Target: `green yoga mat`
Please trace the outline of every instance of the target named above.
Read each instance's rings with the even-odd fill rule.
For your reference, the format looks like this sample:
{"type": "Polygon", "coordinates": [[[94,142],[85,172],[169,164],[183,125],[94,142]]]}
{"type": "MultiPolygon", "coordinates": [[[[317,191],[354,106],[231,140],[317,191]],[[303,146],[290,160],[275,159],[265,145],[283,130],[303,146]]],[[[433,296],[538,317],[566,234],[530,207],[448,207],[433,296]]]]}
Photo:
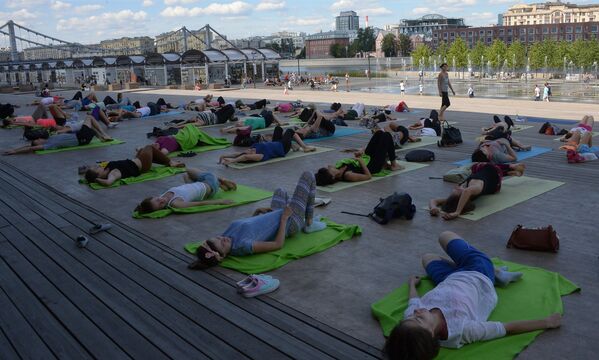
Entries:
{"type": "Polygon", "coordinates": [[[236,191],[224,191],[220,190],[213,198],[209,200],[228,199],[234,201],[234,204],[222,205],[208,205],[185,208],[168,208],[145,214],[141,214],[136,211],[133,212],[133,217],[138,219],[147,218],[155,219],[165,217],[173,213],[180,214],[185,214],[207,212],[228,208],[262,200],[271,197],[274,193],[268,191],[238,184],[236,191]]]}
{"type": "Polygon", "coordinates": [[[83,184],[87,184],[91,188],[95,190],[119,187],[122,185],[126,185],[159,179],[175,175],[186,171],[186,168],[179,168],[162,166],[158,165],[159,166],[154,166],[147,172],[140,175],[136,177],[132,177],[121,179],[117,181],[110,186],[105,186],[98,183],[89,183],[84,179],[80,179],[79,182],[83,184]]]}
{"type": "Polygon", "coordinates": [[[126,143],[120,140],[114,139],[108,142],[103,142],[96,138],[94,138],[89,144],[85,145],[55,149],[47,150],[39,150],[34,153],[39,154],[47,154],[67,151],[80,150],[95,148],[121,144],[126,143]]]}
{"type": "MultiPolygon", "coordinates": [[[[592,137],[595,137],[599,135],[599,132],[595,131],[594,130],[592,137]]],[[[560,135],[559,137],[555,138],[554,141],[559,141],[561,137],[560,135]]]]}
{"type": "Polygon", "coordinates": [[[231,144],[227,145],[204,145],[196,147],[186,151],[178,151],[172,152],[167,155],[170,157],[176,157],[183,153],[190,151],[192,151],[196,153],[201,153],[216,150],[227,148],[231,146],[231,144]]]}
{"type": "MultiPolygon", "coordinates": [[[[283,248],[272,252],[258,254],[240,257],[230,256],[220,263],[221,266],[235,270],[247,274],[253,274],[264,273],[281,267],[293,260],[308,256],[328,249],[338,244],[339,242],[350,239],[356,235],[360,235],[362,231],[360,227],[356,225],[347,225],[337,224],[327,219],[323,219],[327,224],[327,229],[314,233],[308,234],[302,233],[298,233],[286,239],[283,248]]],[[[185,250],[193,254],[202,243],[189,243],[184,246],[185,250]]]]}
{"type": "Polygon", "coordinates": [[[411,150],[421,147],[431,145],[436,145],[437,141],[441,140],[441,137],[431,136],[423,136],[421,141],[417,142],[407,142],[403,145],[401,149],[397,149],[396,152],[411,150]]]}
{"type": "MultiPolygon", "coordinates": [[[[492,262],[497,266],[507,265],[510,271],[520,271],[524,273],[523,277],[520,281],[510,284],[505,288],[497,288],[498,303],[488,320],[506,322],[544,318],[554,313],[563,313],[563,307],[561,297],[580,290],[578,286],[559,274],[542,269],[500,260],[495,258],[492,262]]],[[[450,349],[442,348],[437,359],[474,359],[505,360],[512,359],[534,340],[543,331],[535,331],[522,334],[509,336],[484,342],[469,344],[459,349],[450,349]]],[[[403,318],[403,314],[408,304],[408,285],[405,284],[371,306],[372,313],[378,320],[385,336],[389,335],[397,323],[403,318]]],[[[418,288],[418,292],[421,296],[432,289],[434,285],[428,278],[424,278],[418,288]]]]}
{"type": "Polygon", "coordinates": [[[384,170],[374,175],[370,180],[358,182],[338,182],[334,184],[325,186],[318,186],[317,189],[321,191],[328,192],[335,192],[356,186],[380,180],[389,177],[397,175],[422,168],[428,166],[427,164],[418,163],[410,162],[398,161],[399,164],[405,167],[403,170],[396,171],[384,170]]]}
{"type": "Polygon", "coordinates": [[[280,157],[271,159],[267,161],[262,162],[242,163],[236,163],[230,164],[227,166],[236,169],[244,169],[259,166],[270,164],[276,162],[284,161],[306,156],[318,154],[334,150],[335,149],[324,147],[320,147],[316,146],[316,151],[312,152],[308,152],[306,153],[302,151],[291,151],[284,157],[280,157]]]}
{"type": "Polygon", "coordinates": [[[476,206],[473,212],[467,213],[459,216],[462,218],[475,221],[497,212],[508,208],[554,189],[564,184],[563,182],[542,179],[524,176],[520,177],[511,177],[506,179],[502,182],[501,191],[497,194],[482,196],[473,201],[476,206]]]}

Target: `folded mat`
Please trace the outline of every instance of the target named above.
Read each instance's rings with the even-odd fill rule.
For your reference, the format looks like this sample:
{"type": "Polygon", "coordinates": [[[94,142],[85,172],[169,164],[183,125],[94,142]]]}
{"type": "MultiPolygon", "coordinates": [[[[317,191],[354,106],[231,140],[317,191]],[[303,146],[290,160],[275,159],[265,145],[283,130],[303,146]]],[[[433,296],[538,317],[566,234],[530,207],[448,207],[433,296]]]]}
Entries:
{"type": "Polygon", "coordinates": [[[475,221],[497,212],[508,208],[554,189],[564,184],[563,182],[542,179],[524,176],[519,177],[510,177],[503,180],[500,192],[496,194],[480,196],[474,201],[475,207],[474,211],[459,216],[462,218],[475,221]]]}
{"type": "MultiPolygon", "coordinates": [[[[253,274],[264,273],[281,267],[293,260],[308,256],[328,249],[342,241],[350,239],[356,235],[361,235],[362,229],[357,225],[348,225],[338,224],[323,218],[327,224],[327,228],[321,231],[308,234],[301,232],[294,235],[286,239],[283,248],[272,252],[256,254],[248,256],[227,256],[220,264],[221,266],[235,270],[247,274],[253,274]]],[[[198,243],[189,243],[184,246],[185,250],[194,255],[201,242],[198,243]]]]}
{"type": "Polygon", "coordinates": [[[276,162],[284,161],[293,159],[305,156],[313,155],[330,151],[335,149],[324,147],[320,147],[316,146],[316,151],[312,152],[303,152],[302,150],[296,151],[291,151],[284,157],[280,157],[271,159],[267,161],[261,162],[237,163],[229,164],[228,167],[239,169],[251,168],[252,167],[270,164],[276,162]]]}
{"type": "Polygon", "coordinates": [[[348,136],[363,133],[369,133],[369,131],[365,129],[359,128],[353,128],[342,126],[336,126],[335,133],[331,136],[315,138],[305,139],[304,140],[305,143],[309,143],[321,141],[338,137],[348,136]]]}
{"type": "MultiPolygon", "coordinates": [[[[554,313],[563,313],[563,306],[561,297],[580,290],[578,286],[559,274],[539,268],[522,265],[494,258],[493,263],[497,266],[507,265],[510,271],[520,271],[524,274],[522,280],[510,284],[505,288],[496,288],[498,303],[488,320],[506,322],[544,318],[554,313]]],[[[436,359],[512,359],[531,343],[543,331],[538,331],[508,336],[494,340],[469,344],[459,349],[450,349],[442,348],[436,359]]],[[[403,319],[403,314],[408,304],[408,285],[405,284],[371,306],[372,313],[378,320],[385,336],[389,335],[397,323],[403,319]]],[[[431,290],[434,286],[430,278],[424,277],[417,289],[420,296],[431,290]]]]}
{"type": "Polygon", "coordinates": [[[359,182],[343,182],[341,181],[331,185],[323,186],[318,186],[317,189],[321,191],[328,192],[334,192],[346,189],[352,187],[372,182],[386,178],[422,168],[428,166],[428,164],[426,164],[411,162],[398,161],[398,165],[404,166],[404,169],[397,171],[384,170],[376,174],[373,174],[372,178],[368,180],[359,182]]]}
{"type": "MultiPolygon", "coordinates": [[[[599,131],[594,131],[592,137],[595,137],[599,135],[599,131]]],[[[555,141],[559,141],[562,136],[559,136],[554,139],[555,141]]]]}
{"type": "Polygon", "coordinates": [[[421,147],[431,145],[436,145],[439,140],[441,140],[441,137],[431,136],[423,136],[419,138],[423,140],[416,142],[407,142],[403,145],[401,149],[397,149],[396,152],[410,150],[421,147]]]}
{"type": "Polygon", "coordinates": [[[185,168],[172,167],[168,167],[159,165],[154,165],[149,171],[142,174],[136,177],[130,177],[118,180],[110,186],[105,186],[98,183],[89,183],[84,179],[79,180],[80,183],[89,185],[89,187],[95,190],[111,188],[118,187],[121,185],[126,185],[159,179],[175,175],[186,171],[185,168]]]}
{"type": "Polygon", "coordinates": [[[37,154],[47,154],[67,151],[80,150],[95,148],[121,144],[126,143],[120,140],[114,139],[111,141],[103,142],[96,138],[94,138],[89,144],[63,148],[46,150],[39,150],[34,152],[37,154]]]}
{"type": "Polygon", "coordinates": [[[268,191],[238,184],[236,191],[225,191],[221,190],[213,197],[209,200],[228,199],[234,201],[234,203],[226,205],[207,205],[184,208],[169,208],[160,210],[145,214],[140,214],[136,211],[133,212],[133,217],[138,219],[145,218],[150,218],[155,219],[165,217],[173,213],[182,214],[208,212],[241,205],[265,199],[271,197],[274,193],[268,191]]]}
{"type": "MultiPolygon", "coordinates": [[[[533,146],[531,150],[529,151],[520,151],[516,152],[517,158],[517,162],[540,155],[544,153],[552,151],[552,149],[550,148],[539,147],[533,146]]],[[[472,163],[471,159],[466,159],[452,163],[453,164],[458,166],[462,166],[467,165],[472,163]]]]}

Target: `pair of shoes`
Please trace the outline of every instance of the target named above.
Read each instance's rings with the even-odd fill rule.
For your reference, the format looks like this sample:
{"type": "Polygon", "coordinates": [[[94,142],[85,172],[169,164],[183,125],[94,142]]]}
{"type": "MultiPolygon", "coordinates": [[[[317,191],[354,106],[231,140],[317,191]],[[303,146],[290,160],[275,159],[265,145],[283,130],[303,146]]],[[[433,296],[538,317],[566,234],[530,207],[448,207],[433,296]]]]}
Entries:
{"type": "Polygon", "coordinates": [[[89,230],[89,234],[94,234],[99,233],[99,232],[108,230],[112,228],[112,224],[108,223],[104,223],[102,224],[96,224],[89,230]]]}
{"type": "Polygon", "coordinates": [[[237,291],[245,297],[248,298],[254,297],[272,292],[279,288],[280,282],[278,279],[276,279],[269,275],[249,275],[248,277],[241,281],[237,283],[237,291]]]}

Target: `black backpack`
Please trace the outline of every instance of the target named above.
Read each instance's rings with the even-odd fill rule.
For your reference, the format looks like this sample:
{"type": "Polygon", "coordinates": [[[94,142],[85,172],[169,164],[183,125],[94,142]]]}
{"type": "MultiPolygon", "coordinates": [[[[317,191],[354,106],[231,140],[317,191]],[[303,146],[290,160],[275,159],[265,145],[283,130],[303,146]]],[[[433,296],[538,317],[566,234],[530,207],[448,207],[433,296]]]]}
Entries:
{"type": "Polygon", "coordinates": [[[437,143],[438,147],[453,146],[463,143],[463,142],[460,130],[457,128],[452,126],[445,122],[443,128],[441,139],[437,143]]]}
{"type": "Polygon", "coordinates": [[[374,207],[373,212],[367,215],[360,214],[343,211],[341,212],[348,214],[369,217],[380,224],[387,224],[391,219],[396,218],[404,217],[408,220],[413,219],[416,209],[415,205],[412,203],[412,199],[410,195],[404,192],[400,193],[394,192],[393,194],[385,198],[381,198],[379,203],[374,207]]]}
{"type": "Polygon", "coordinates": [[[405,160],[409,162],[426,162],[435,160],[435,155],[432,151],[424,149],[416,149],[418,150],[413,150],[409,152],[405,155],[405,160]]]}

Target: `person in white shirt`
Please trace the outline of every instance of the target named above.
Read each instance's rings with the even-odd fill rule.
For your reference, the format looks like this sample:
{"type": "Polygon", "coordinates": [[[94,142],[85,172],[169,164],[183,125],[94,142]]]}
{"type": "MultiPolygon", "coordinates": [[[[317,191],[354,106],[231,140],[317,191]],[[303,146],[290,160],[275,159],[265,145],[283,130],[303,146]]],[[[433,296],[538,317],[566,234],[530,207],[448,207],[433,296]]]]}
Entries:
{"type": "Polygon", "coordinates": [[[405,94],[405,85],[403,81],[400,81],[400,92],[401,94],[405,94]]]}
{"type": "Polygon", "coordinates": [[[541,99],[541,91],[538,85],[535,85],[534,94],[535,92],[535,101],[540,101],[541,99]]]}
{"type": "Polygon", "coordinates": [[[423,93],[423,85],[421,82],[419,85],[419,94],[422,95],[423,93]]]}
{"type": "Polygon", "coordinates": [[[416,289],[420,281],[420,277],[412,276],[409,282],[409,302],[402,321],[395,327],[386,342],[385,351],[389,359],[432,359],[437,356],[440,346],[451,348],[459,348],[466,344],[478,341],[490,340],[508,335],[559,327],[561,323],[561,314],[554,314],[544,319],[516,321],[504,323],[487,320],[497,303],[497,295],[493,285],[504,286],[521,278],[522,273],[508,272],[506,268],[496,269],[487,255],[470,245],[458,235],[448,230],[440,234],[439,243],[451,260],[432,254],[425,254],[422,259],[423,266],[436,287],[420,298],[416,289]]]}

